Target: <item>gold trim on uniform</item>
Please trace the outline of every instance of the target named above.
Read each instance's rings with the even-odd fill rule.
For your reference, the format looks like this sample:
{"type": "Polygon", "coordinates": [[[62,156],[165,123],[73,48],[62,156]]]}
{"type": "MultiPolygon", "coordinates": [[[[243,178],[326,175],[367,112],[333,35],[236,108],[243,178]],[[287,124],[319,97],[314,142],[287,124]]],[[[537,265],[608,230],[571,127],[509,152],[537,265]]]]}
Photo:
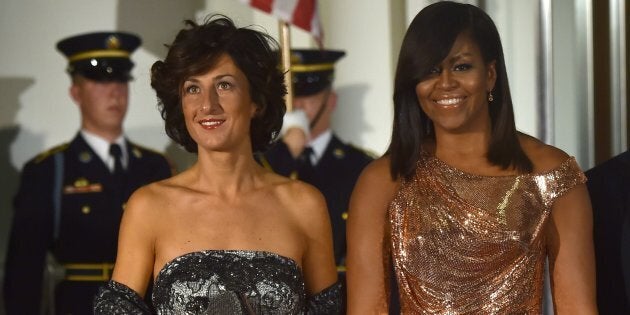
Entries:
{"type": "Polygon", "coordinates": [[[42,161],[48,157],[55,154],[55,153],[63,151],[69,147],[69,143],[66,143],[59,145],[41,153],[37,155],[35,159],[35,163],[38,163],[42,161]]]}
{"type": "Polygon", "coordinates": [[[322,71],[333,70],[334,68],[334,64],[332,63],[325,63],[321,64],[317,64],[299,65],[291,65],[290,69],[294,72],[311,72],[322,71]]]}
{"type": "Polygon", "coordinates": [[[68,58],[69,62],[74,62],[79,60],[95,58],[128,58],[130,55],[128,51],[122,50],[112,49],[110,50],[95,50],[83,52],[73,55],[68,58]]]}
{"type": "Polygon", "coordinates": [[[135,157],[139,159],[142,158],[142,153],[139,148],[133,147],[132,149],[132,153],[135,157]]]}
{"type": "Polygon", "coordinates": [[[372,151],[359,147],[356,146],[350,143],[348,145],[353,148],[372,158],[372,159],[376,159],[381,155],[379,155],[372,151]]]}
{"type": "Polygon", "coordinates": [[[273,171],[273,169],[268,161],[264,155],[260,155],[260,161],[263,167],[269,170],[273,171]]]}
{"type": "Polygon", "coordinates": [[[344,150],[340,148],[337,148],[333,150],[333,155],[338,159],[344,158],[345,156],[345,152],[344,150]]]}
{"type": "Polygon", "coordinates": [[[71,185],[65,186],[63,189],[63,193],[66,194],[87,193],[102,192],[103,188],[102,184],[98,183],[89,184],[89,183],[82,186],[76,186],[76,182],[75,181],[75,186],[71,185]]]}
{"type": "Polygon", "coordinates": [[[89,182],[86,178],[82,177],[81,177],[74,181],[74,187],[81,188],[79,187],[84,187],[89,185],[89,182]]]}
{"type": "Polygon", "coordinates": [[[69,264],[64,264],[66,275],[65,279],[69,281],[110,281],[111,275],[114,265],[113,263],[71,263],[69,264]],[[80,273],[95,273],[92,275],[83,274],[79,275],[72,275],[73,272],[80,273]]]}

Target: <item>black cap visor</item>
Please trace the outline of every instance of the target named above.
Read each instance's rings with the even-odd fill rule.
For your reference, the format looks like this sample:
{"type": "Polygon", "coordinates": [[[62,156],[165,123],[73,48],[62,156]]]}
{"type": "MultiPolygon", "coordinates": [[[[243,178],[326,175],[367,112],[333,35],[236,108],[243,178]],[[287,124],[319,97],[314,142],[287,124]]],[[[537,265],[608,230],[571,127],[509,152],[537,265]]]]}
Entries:
{"type": "Polygon", "coordinates": [[[76,61],[71,63],[68,67],[68,72],[72,75],[78,74],[95,81],[108,82],[112,81],[121,82],[129,82],[132,78],[130,72],[134,64],[128,58],[91,58],[76,61]]]}

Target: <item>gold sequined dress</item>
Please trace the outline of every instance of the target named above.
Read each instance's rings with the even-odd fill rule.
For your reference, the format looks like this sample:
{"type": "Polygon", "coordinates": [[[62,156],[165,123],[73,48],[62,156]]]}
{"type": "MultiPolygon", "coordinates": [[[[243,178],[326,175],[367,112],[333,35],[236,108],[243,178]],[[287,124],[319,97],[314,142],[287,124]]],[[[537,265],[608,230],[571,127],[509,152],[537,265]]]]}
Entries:
{"type": "Polygon", "coordinates": [[[586,179],[574,158],[569,158],[556,168],[545,173],[510,176],[485,176],[469,174],[450,166],[425,152],[418,163],[415,174],[411,179],[403,182],[389,208],[392,252],[400,294],[401,310],[403,314],[541,314],[544,265],[546,253],[544,232],[554,200],[586,179]]]}

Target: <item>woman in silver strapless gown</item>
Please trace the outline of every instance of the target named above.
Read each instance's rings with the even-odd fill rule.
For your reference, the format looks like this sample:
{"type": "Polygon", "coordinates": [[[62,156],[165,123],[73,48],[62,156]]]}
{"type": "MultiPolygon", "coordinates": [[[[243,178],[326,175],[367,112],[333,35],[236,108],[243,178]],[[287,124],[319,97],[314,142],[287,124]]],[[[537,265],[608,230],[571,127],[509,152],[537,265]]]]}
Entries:
{"type": "Polygon", "coordinates": [[[330,225],[324,197],[312,186],[274,174],[259,165],[254,158],[254,152],[265,150],[280,129],[286,108],[283,97],[286,93],[283,74],[278,68],[277,43],[269,36],[251,28],[237,28],[228,17],[212,16],[201,26],[189,20],[170,46],[167,57],[153,65],[151,83],[156,92],[168,135],[190,152],[198,153],[197,161],[192,167],[169,179],[143,187],[134,193],[127,204],[121,225],[117,260],[111,281],[100,292],[95,301],[95,314],[328,314],[341,313],[341,292],[334,263],[330,225]],[[153,279],[151,304],[144,295],[153,279]]]}

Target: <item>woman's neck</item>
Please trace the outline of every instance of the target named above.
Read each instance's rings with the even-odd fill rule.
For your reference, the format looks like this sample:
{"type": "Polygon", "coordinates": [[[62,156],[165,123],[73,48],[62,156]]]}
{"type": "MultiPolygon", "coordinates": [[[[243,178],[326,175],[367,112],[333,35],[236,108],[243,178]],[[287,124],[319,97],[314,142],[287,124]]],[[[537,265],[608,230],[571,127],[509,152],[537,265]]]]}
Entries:
{"type": "Polygon", "coordinates": [[[232,198],[247,191],[254,189],[259,177],[262,173],[261,168],[254,159],[252,154],[240,154],[221,152],[206,152],[200,151],[198,157],[198,161],[191,169],[195,174],[195,180],[198,189],[209,193],[221,195],[227,198],[232,198]]]}

